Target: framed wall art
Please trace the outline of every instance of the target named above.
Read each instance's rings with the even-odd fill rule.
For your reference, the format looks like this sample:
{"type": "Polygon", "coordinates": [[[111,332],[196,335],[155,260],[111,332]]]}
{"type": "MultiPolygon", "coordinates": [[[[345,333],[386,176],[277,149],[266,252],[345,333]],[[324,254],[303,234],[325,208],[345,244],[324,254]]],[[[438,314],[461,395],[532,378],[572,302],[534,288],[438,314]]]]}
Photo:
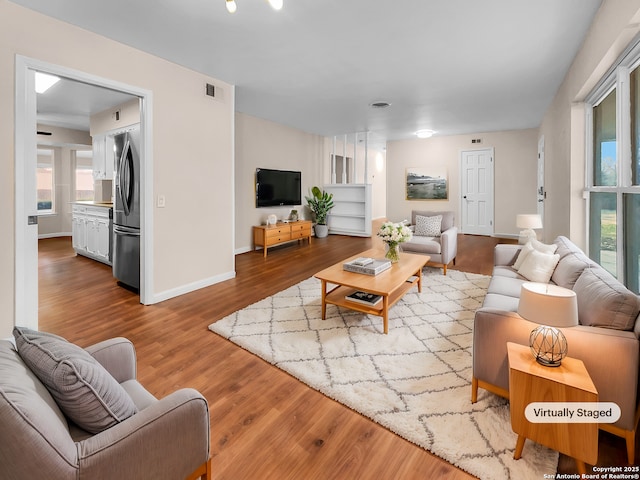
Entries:
{"type": "Polygon", "coordinates": [[[406,200],[444,200],[448,199],[448,181],[446,169],[443,167],[411,167],[406,169],[406,200]]]}

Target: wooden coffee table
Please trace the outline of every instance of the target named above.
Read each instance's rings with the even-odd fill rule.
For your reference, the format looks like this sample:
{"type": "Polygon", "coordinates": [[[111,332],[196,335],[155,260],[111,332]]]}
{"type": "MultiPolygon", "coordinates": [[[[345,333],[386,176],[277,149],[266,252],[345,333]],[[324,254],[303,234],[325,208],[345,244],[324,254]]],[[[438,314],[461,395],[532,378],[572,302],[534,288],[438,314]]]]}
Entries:
{"type": "Polygon", "coordinates": [[[326,319],[326,304],[332,304],[368,314],[383,316],[384,333],[388,334],[388,309],[399,301],[405,293],[417,284],[419,293],[421,291],[422,269],[429,260],[429,256],[401,252],[399,263],[392,264],[391,268],[374,276],[350,272],[343,270],[343,263],[359,257],[384,258],[384,251],[379,249],[370,249],[340,262],[317,273],[315,277],[322,281],[322,319],[326,319]],[[345,299],[345,296],[359,290],[382,296],[382,300],[379,304],[372,306],[356,303],[345,299]],[[328,284],[335,286],[327,292],[328,284]]]}

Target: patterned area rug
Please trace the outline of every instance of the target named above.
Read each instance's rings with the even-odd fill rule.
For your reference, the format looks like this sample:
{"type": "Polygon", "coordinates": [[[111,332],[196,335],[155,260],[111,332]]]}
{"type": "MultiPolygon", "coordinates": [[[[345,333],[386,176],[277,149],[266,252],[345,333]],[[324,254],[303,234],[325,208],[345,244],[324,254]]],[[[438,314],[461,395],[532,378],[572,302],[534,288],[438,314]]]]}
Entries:
{"type": "Polygon", "coordinates": [[[210,329],[292,375],[313,388],[377,422],[390,430],[481,479],[539,479],[556,472],[558,453],[527,440],[521,459],[516,461],[513,457],[517,436],[512,432],[507,401],[480,389],[478,403],[471,404],[472,333],[474,312],[482,304],[490,277],[449,270],[445,277],[439,269],[425,268],[422,294],[412,289],[389,312],[389,335],[382,334],[382,318],[328,305],[326,321],[321,319],[320,280],[311,278],[209,325],[210,329]]]}

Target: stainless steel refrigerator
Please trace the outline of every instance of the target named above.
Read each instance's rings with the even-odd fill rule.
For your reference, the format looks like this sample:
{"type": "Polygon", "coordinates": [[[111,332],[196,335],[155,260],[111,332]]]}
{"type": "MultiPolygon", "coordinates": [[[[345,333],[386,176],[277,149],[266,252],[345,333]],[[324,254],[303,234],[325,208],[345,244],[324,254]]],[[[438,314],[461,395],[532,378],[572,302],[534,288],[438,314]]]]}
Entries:
{"type": "Polygon", "coordinates": [[[139,291],[140,283],[140,157],[140,139],[139,126],[128,131],[114,136],[114,153],[115,157],[114,182],[113,255],[113,275],[122,284],[139,291]]]}

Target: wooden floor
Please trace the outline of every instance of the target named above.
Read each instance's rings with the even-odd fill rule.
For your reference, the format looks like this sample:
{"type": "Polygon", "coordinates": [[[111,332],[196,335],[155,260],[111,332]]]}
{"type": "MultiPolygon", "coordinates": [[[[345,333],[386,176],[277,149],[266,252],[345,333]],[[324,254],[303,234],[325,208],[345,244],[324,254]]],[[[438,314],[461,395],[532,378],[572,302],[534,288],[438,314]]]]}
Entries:
{"type": "MultiPolygon", "coordinates": [[[[161,397],[181,387],[195,387],[208,399],[211,413],[211,447],[215,479],[402,479],[425,478],[466,479],[470,476],[355,412],[311,389],[292,377],[208,330],[209,324],[233,312],[311,276],[319,270],[370,247],[377,239],[337,236],[314,240],[310,246],[302,243],[273,248],[266,259],[256,251],[236,256],[236,278],[156,305],[141,306],[137,295],[117,285],[108,266],[74,254],[69,237],[40,240],[39,270],[40,302],[39,312],[40,330],[56,333],[83,347],[114,336],[124,336],[133,341],[137,350],[139,380],[156,396],[161,397]]],[[[478,273],[491,274],[495,238],[461,235],[455,269],[478,273]]],[[[601,432],[599,465],[624,465],[624,442],[601,432]]],[[[575,467],[570,459],[562,459],[560,472],[573,472],[575,467]]]]}

